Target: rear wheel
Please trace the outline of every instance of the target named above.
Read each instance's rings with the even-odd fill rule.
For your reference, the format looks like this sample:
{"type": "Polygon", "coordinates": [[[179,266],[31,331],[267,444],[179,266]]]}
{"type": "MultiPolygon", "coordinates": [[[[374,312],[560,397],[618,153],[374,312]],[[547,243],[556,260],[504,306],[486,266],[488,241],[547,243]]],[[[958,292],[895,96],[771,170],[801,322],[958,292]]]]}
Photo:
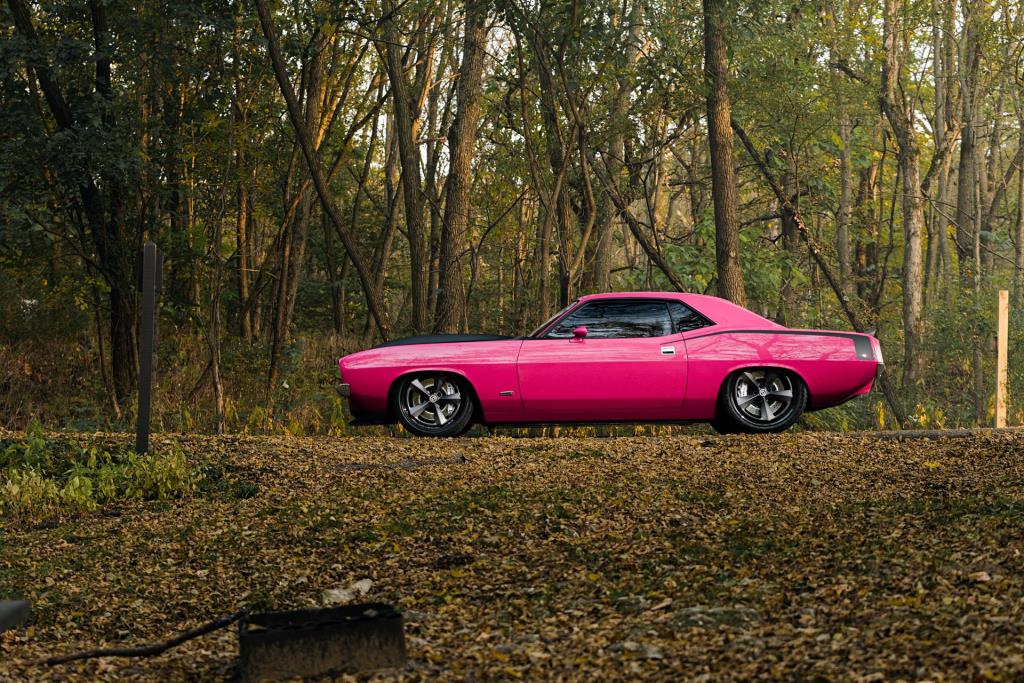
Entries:
{"type": "Polygon", "coordinates": [[[793,373],[773,368],[743,370],[730,375],[723,388],[716,417],[711,425],[721,432],[716,423],[734,431],[750,433],[766,433],[783,431],[795,423],[806,407],[808,392],[802,380],[793,373]]]}
{"type": "Polygon", "coordinates": [[[473,399],[463,379],[441,373],[416,373],[402,378],[393,396],[393,409],[403,426],[416,436],[430,436],[447,437],[460,435],[469,428],[474,409],[473,399]]]}

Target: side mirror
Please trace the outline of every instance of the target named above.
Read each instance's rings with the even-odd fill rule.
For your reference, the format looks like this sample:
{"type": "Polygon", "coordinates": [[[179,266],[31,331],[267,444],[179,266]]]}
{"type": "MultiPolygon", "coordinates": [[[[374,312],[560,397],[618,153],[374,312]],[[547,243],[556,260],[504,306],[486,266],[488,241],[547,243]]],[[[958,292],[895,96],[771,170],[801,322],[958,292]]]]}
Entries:
{"type": "Polygon", "coordinates": [[[587,336],[588,332],[587,327],[583,326],[578,326],[573,329],[574,340],[583,340],[587,336]]]}

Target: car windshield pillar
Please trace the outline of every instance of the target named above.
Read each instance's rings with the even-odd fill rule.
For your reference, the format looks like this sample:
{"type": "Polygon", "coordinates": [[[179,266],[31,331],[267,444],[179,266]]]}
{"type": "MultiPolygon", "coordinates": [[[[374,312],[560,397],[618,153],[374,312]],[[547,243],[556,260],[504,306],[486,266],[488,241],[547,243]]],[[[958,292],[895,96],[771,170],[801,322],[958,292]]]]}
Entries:
{"type": "Polygon", "coordinates": [[[580,300],[577,300],[560,310],[528,334],[525,338],[540,338],[543,333],[566,314],[576,307],[580,300]]]}

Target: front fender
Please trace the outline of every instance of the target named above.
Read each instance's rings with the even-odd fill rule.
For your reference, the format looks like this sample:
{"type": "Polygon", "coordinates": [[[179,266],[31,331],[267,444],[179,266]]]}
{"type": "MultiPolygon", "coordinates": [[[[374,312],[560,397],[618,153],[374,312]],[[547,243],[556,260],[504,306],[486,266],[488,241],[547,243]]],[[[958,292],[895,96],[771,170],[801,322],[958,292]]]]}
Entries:
{"type": "Polygon", "coordinates": [[[439,372],[451,374],[464,380],[473,392],[480,414],[490,419],[503,419],[521,412],[518,382],[515,371],[515,365],[521,340],[496,340],[437,344],[403,345],[371,349],[344,357],[339,362],[342,381],[350,385],[350,405],[355,416],[385,416],[389,415],[393,388],[401,377],[420,372],[439,372]]]}

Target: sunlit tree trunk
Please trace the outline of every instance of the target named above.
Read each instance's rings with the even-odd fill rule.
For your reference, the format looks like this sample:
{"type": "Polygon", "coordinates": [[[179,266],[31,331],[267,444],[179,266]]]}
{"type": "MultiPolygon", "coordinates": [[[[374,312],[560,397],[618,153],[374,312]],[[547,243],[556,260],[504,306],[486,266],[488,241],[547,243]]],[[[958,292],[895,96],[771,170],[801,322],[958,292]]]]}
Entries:
{"type": "Polygon", "coordinates": [[[923,306],[923,273],[922,238],[924,223],[924,203],[920,172],[920,150],[914,129],[912,108],[905,100],[904,88],[900,82],[902,66],[900,39],[902,4],[895,0],[886,0],[885,7],[883,41],[885,55],[882,71],[882,105],[897,140],[899,169],[902,180],[902,207],[904,240],[903,289],[904,363],[903,381],[905,386],[918,382],[923,375],[924,359],[920,352],[920,343],[923,332],[922,310],[923,306]]]}
{"type": "Polygon", "coordinates": [[[977,128],[978,123],[975,104],[978,94],[978,77],[981,55],[976,26],[967,2],[964,2],[965,23],[959,59],[960,63],[959,72],[962,126],[960,136],[960,149],[957,180],[956,230],[961,284],[965,287],[976,287],[980,281],[980,254],[978,200],[977,128]]]}
{"type": "MultiPolygon", "coordinates": [[[[1014,256],[1015,269],[1013,278],[1015,307],[1024,306],[1024,168],[1018,172],[1017,185],[1017,207],[1015,227],[1014,256]]],[[[1019,138],[1019,146],[1024,150],[1024,112],[1018,112],[1019,138]]]]}
{"type": "MultiPolygon", "coordinates": [[[[943,158],[941,168],[937,171],[935,198],[931,211],[932,217],[929,230],[928,257],[928,282],[926,282],[925,307],[938,298],[944,290],[949,295],[950,255],[948,241],[949,218],[950,214],[949,180],[952,155],[947,155],[943,158]]],[[[945,6],[940,0],[932,0],[933,15],[937,18],[932,29],[933,75],[935,84],[934,101],[933,140],[937,149],[943,143],[952,124],[952,90],[947,83],[947,75],[951,69],[952,48],[952,37],[949,27],[952,5],[945,6]]]]}
{"type": "Polygon", "coordinates": [[[744,282],[739,259],[739,229],[737,188],[733,158],[730,104],[727,85],[728,81],[727,55],[723,33],[725,6],[724,0],[704,0],[704,35],[708,130],[711,159],[712,187],[716,228],[716,257],[719,295],[741,305],[745,304],[744,282]]]}
{"type": "Polygon", "coordinates": [[[840,193],[836,216],[836,248],[840,283],[844,291],[849,295],[852,291],[852,272],[850,242],[850,225],[852,205],[853,176],[850,151],[852,126],[849,115],[844,109],[839,121],[840,151],[839,160],[840,182],[840,193]]]}

